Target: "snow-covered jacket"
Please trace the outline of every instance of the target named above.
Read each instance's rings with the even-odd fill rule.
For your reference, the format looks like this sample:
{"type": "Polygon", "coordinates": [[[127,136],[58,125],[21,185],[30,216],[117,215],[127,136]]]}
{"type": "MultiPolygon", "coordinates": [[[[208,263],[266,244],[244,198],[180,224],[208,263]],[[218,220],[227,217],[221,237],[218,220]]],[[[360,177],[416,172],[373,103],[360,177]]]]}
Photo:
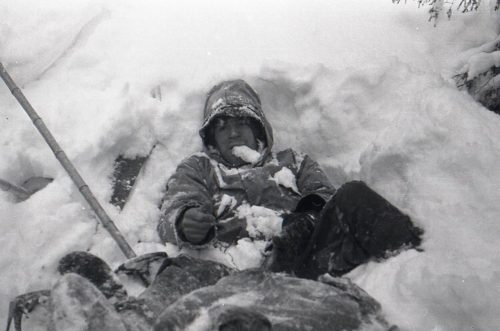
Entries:
{"type": "Polygon", "coordinates": [[[272,130],[263,113],[259,97],[245,82],[239,80],[221,83],[210,91],[205,105],[204,120],[200,133],[204,146],[204,151],[191,156],[182,161],[168,182],[161,209],[162,213],[158,227],[159,236],[163,241],[181,245],[187,241],[182,233],[180,225],[184,212],[190,208],[199,208],[206,213],[216,216],[216,224],[204,243],[215,240],[231,244],[241,238],[249,236],[250,229],[247,220],[249,212],[271,211],[278,216],[308,207],[311,202],[326,201],[333,195],[334,190],[327,177],[316,162],[306,155],[288,149],[275,153],[271,151],[273,143],[272,130]],[[256,119],[261,126],[264,133],[260,159],[256,162],[233,169],[210,143],[208,128],[214,118],[220,115],[231,116],[247,116],[256,119]]]}

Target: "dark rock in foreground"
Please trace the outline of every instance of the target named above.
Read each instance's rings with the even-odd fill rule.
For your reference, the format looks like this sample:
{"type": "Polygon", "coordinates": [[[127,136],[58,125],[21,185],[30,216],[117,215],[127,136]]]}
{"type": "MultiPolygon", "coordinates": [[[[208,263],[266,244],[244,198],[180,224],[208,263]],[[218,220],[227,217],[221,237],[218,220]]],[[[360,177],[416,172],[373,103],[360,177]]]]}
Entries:
{"type": "Polygon", "coordinates": [[[380,313],[380,306],[376,301],[354,284],[339,278],[328,278],[328,283],[319,282],[291,277],[283,274],[276,274],[255,270],[247,270],[223,278],[215,285],[202,288],[180,298],[163,311],[155,324],[154,331],[181,330],[191,327],[201,330],[321,330],[327,331],[346,330],[357,330],[365,326],[370,326],[370,330],[387,330],[391,329],[380,313]]]}
{"type": "Polygon", "coordinates": [[[157,315],[159,314],[167,307],[183,296],[195,290],[208,286],[213,285],[222,278],[230,274],[233,270],[223,265],[215,262],[198,259],[185,255],[181,255],[176,257],[166,259],[160,269],[159,273],[156,277],[153,282],[139,297],[144,300],[152,311],[157,315]]]}
{"type": "Polygon", "coordinates": [[[380,304],[348,279],[322,276],[319,282],[256,269],[237,272],[215,262],[201,260],[186,256],[165,258],[158,275],[150,286],[137,298],[127,296],[120,287],[119,295],[108,295],[107,280],[111,279],[108,268],[101,268],[104,274],[93,275],[92,269],[79,264],[77,269],[71,262],[93,261],[97,259],[77,251],[64,260],[64,275],[53,287],[44,321],[50,325],[49,330],[84,330],[163,331],[176,330],[217,331],[314,330],[318,331],[363,330],[398,330],[386,322],[381,314],[380,304]],[[87,277],[87,271],[91,273],[91,277],[87,277]]]}

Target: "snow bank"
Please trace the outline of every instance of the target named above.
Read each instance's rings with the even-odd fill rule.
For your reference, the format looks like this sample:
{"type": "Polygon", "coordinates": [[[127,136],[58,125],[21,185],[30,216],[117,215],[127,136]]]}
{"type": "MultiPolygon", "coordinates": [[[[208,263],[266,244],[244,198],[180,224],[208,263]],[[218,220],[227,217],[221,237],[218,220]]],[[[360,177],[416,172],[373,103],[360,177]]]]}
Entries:
{"type": "MultiPolygon", "coordinates": [[[[354,270],[349,276],[382,304],[389,320],[407,330],[493,330],[499,325],[500,263],[497,240],[500,235],[500,151],[500,117],[480,107],[466,94],[455,89],[448,76],[455,66],[464,65],[459,53],[495,38],[498,25],[487,11],[455,16],[434,28],[426,22],[426,12],[413,6],[361,0],[338,3],[294,1],[289,3],[256,1],[185,1],[174,6],[168,2],[98,1],[43,2],[7,0],[0,5],[0,57],[96,195],[138,254],[159,250],[175,254],[177,247],[161,245],[155,230],[163,187],[180,159],[200,149],[198,133],[204,96],[211,85],[222,79],[242,77],[258,90],[275,133],[276,148],[292,147],[307,153],[320,163],[337,186],[350,179],[362,179],[411,216],[425,231],[424,252],[409,251],[381,263],[371,263],[354,270]],[[122,212],[109,204],[113,160],[118,154],[134,155],[147,153],[156,146],[140,177],[131,199],[122,212]]],[[[28,291],[50,287],[56,278],[55,267],[59,258],[71,250],[90,250],[116,267],[125,258],[98,222],[34,128],[5,87],[0,87],[1,152],[0,177],[18,184],[33,175],[54,177],[55,181],[26,201],[16,205],[7,193],[0,190],[0,245],[4,248],[0,260],[0,298],[0,316],[6,317],[9,298],[28,291]]],[[[244,268],[260,263],[265,242],[243,240],[226,256],[215,250],[198,254],[244,268]]],[[[289,177],[277,179],[293,185],[289,177]]]]}

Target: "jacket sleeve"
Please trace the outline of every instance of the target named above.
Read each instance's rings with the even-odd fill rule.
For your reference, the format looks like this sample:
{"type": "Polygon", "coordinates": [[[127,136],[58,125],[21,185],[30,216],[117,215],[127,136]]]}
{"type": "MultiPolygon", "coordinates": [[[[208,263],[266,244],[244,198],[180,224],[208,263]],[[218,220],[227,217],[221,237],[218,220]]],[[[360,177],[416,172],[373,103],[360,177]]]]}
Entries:
{"type": "Polygon", "coordinates": [[[305,154],[301,157],[297,156],[296,159],[301,159],[297,176],[297,186],[302,195],[302,197],[297,206],[295,212],[303,212],[312,211],[319,212],[330,198],[334,195],[335,189],[324,172],[320,167],[318,163],[305,154]]]}
{"type": "Polygon", "coordinates": [[[209,188],[207,180],[211,169],[208,159],[198,156],[192,156],[181,163],[177,168],[175,172],[170,178],[167,184],[166,192],[162,200],[161,215],[157,229],[160,237],[163,242],[170,242],[181,246],[185,243],[189,243],[180,230],[180,223],[185,211],[190,208],[199,208],[207,214],[213,214],[213,204],[212,195],[209,188]]]}

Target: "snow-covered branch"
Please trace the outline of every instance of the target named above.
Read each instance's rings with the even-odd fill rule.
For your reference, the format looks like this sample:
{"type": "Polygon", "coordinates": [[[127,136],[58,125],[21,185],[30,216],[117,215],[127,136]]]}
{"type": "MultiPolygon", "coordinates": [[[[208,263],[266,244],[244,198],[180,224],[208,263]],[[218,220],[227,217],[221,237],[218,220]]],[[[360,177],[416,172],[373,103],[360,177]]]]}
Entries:
{"type": "MultiPolygon", "coordinates": [[[[415,0],[417,3],[419,8],[423,6],[430,6],[429,13],[429,21],[435,20],[433,21],[436,23],[440,17],[441,12],[446,9],[446,13],[449,19],[451,17],[453,10],[461,11],[463,13],[477,10],[481,4],[481,0],[460,0],[459,4],[454,8],[455,0],[415,0]]],[[[494,9],[497,10],[500,8],[500,0],[496,0],[494,9]]],[[[392,0],[393,3],[399,4],[402,0],[392,0]]]]}
{"type": "MultiPolygon", "coordinates": [[[[479,102],[488,109],[500,114],[500,35],[494,40],[484,44],[467,52],[465,63],[455,76],[453,77],[459,89],[465,89],[479,102]]],[[[460,11],[463,13],[478,10],[482,0],[415,0],[419,7],[426,5],[430,6],[429,13],[429,21],[434,20],[434,25],[436,25],[441,16],[441,14],[445,9],[449,19],[453,10],[460,11]]],[[[494,11],[500,9],[500,0],[495,0],[494,11]]],[[[401,0],[392,0],[394,3],[399,4],[401,0]]]]}
{"type": "Polygon", "coordinates": [[[454,78],[458,88],[465,89],[479,102],[489,109],[500,114],[500,99],[499,101],[500,92],[500,36],[493,41],[471,50],[471,54],[465,64],[454,78]]]}

